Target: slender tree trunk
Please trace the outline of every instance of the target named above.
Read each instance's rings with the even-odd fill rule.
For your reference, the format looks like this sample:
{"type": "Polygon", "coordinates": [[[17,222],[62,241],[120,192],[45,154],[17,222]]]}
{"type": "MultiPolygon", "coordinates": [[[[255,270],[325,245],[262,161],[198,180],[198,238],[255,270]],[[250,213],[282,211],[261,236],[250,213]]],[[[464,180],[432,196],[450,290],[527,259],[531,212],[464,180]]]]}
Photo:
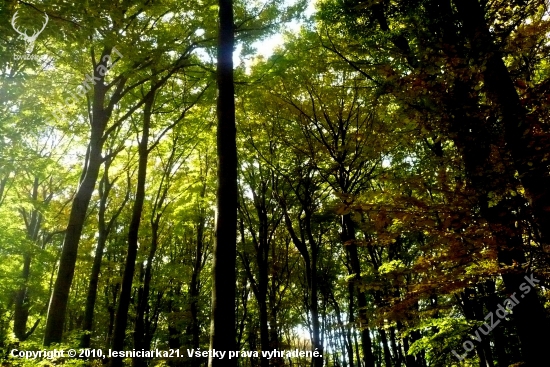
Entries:
{"type": "MultiPolygon", "coordinates": [[[[148,350],[150,347],[147,342],[149,339],[148,331],[146,327],[146,314],[149,307],[149,303],[150,285],[152,277],[152,267],[154,259],[158,246],[158,231],[160,218],[159,214],[152,223],[152,234],[151,247],[148,255],[143,278],[143,285],[138,294],[138,298],[134,332],[134,347],[137,349],[143,349],[148,350]]],[[[132,362],[134,367],[139,367],[147,365],[147,359],[143,358],[134,358],[132,362]]]]}
{"type": "Polygon", "coordinates": [[[402,361],[401,349],[399,344],[396,339],[395,329],[392,325],[392,327],[390,327],[390,337],[391,347],[394,357],[394,363],[395,367],[401,367],[402,361]]]}
{"type": "Polygon", "coordinates": [[[80,347],[85,348],[90,348],[91,335],[93,323],[93,317],[96,299],[97,297],[97,290],[102,259],[104,249],[106,242],[106,234],[102,230],[102,226],[100,223],[98,231],[99,232],[98,241],[94,257],[88,288],[88,292],[86,300],[85,313],[83,324],[83,331],[84,333],[81,338],[80,347]]]}
{"type": "Polygon", "coordinates": [[[118,283],[112,287],[112,290],[106,289],[106,298],[109,299],[109,290],[113,297],[112,303],[108,303],[107,309],[109,316],[109,321],[108,325],[107,336],[105,345],[109,346],[112,345],[112,340],[114,328],[115,318],[115,309],[117,302],[117,297],[119,292],[120,284],[118,283]]]}
{"type": "MultiPolygon", "coordinates": [[[[257,203],[257,209],[259,220],[259,243],[256,251],[256,258],[259,270],[258,287],[258,300],[260,311],[260,341],[262,351],[270,350],[267,297],[269,280],[268,275],[269,267],[268,259],[269,249],[268,226],[268,222],[267,211],[264,199],[261,203],[257,203]]],[[[261,367],[269,367],[269,360],[266,358],[261,358],[261,367]]],[[[265,197],[265,192],[261,192],[258,201],[265,197]]]]}
{"type": "MultiPolygon", "coordinates": [[[[237,180],[237,158],[233,69],[234,28],[233,21],[233,5],[232,0],[219,0],[219,24],[217,62],[217,82],[218,88],[217,111],[218,120],[217,139],[218,170],[217,207],[215,238],[213,255],[212,301],[210,349],[229,352],[235,350],[236,328],[235,324],[236,262],[237,210],[238,199],[237,180]]],[[[221,359],[209,358],[209,367],[228,366],[236,366],[237,359],[221,359]]]]}
{"type": "Polygon", "coordinates": [[[386,332],[383,328],[379,328],[379,332],[383,349],[384,359],[384,366],[390,367],[392,366],[392,362],[390,350],[387,336],[386,332]]]}
{"type": "Polygon", "coordinates": [[[59,266],[57,279],[56,279],[49,307],[44,340],[43,345],[48,346],[52,343],[57,343],[61,342],[62,335],[70,288],[72,283],[76,261],[78,246],[88,207],[95,185],[96,180],[98,176],[101,163],[102,137],[102,131],[96,128],[92,128],[92,137],[90,142],[91,148],[91,153],[86,170],[86,174],[81,184],[73,201],[59,266]]]}
{"type": "MultiPolygon", "coordinates": [[[[139,155],[136,195],[133,207],[131,221],[129,226],[128,239],[128,247],[119,300],[115,321],[112,348],[118,351],[124,350],[124,345],[128,314],[129,308],[138,247],[138,236],[145,195],[145,185],[147,172],[148,146],[149,134],[152,110],[154,104],[155,90],[152,88],[146,97],[144,108],[143,128],[141,140],[138,147],[139,155]]],[[[122,367],[122,358],[118,357],[114,357],[111,361],[111,367],[122,367]]]]}
{"type": "MultiPolygon", "coordinates": [[[[170,349],[177,349],[181,348],[182,344],[180,338],[181,331],[177,326],[178,323],[175,317],[170,317],[168,324],[168,345],[170,349]]],[[[175,314],[179,314],[179,308],[174,305],[174,300],[180,298],[181,294],[180,289],[182,288],[177,285],[170,289],[168,299],[168,314],[171,315],[175,314]]],[[[173,358],[168,361],[168,365],[171,367],[178,367],[184,365],[182,358],[173,358]]],[[[195,357],[191,360],[194,361],[195,357]]],[[[193,350],[195,347],[193,344],[193,350]]],[[[198,366],[199,364],[195,365],[198,366]]]]}
{"type": "MultiPolygon", "coordinates": [[[[508,365],[512,362],[510,360],[506,354],[506,337],[504,334],[503,328],[497,328],[492,329],[491,333],[494,338],[494,347],[497,360],[499,367],[508,365]]],[[[496,310],[498,306],[499,302],[498,297],[496,293],[495,282],[496,281],[490,280],[485,283],[485,290],[488,295],[486,303],[486,308],[489,310],[496,310]]]]}
{"type": "MultiPolygon", "coordinates": [[[[189,289],[190,301],[191,325],[192,347],[195,349],[199,348],[200,344],[199,303],[200,289],[201,291],[200,275],[203,267],[204,245],[204,236],[205,216],[204,209],[201,208],[197,224],[197,232],[195,256],[192,275],[189,289]]],[[[200,359],[193,358],[191,362],[192,367],[198,367],[200,363],[200,359]]],[[[204,198],[206,189],[206,183],[204,183],[201,193],[201,198],[204,198]]]]}
{"type": "Polygon", "coordinates": [[[359,326],[361,330],[361,343],[363,358],[366,367],[374,367],[374,356],[372,350],[372,343],[368,326],[367,304],[365,292],[359,287],[361,280],[361,269],[358,254],[357,246],[355,243],[355,226],[350,214],[342,216],[342,241],[347,244],[345,246],[348,256],[353,277],[353,286],[349,287],[349,291],[357,294],[358,311],[359,321],[359,326]]]}
{"type": "MultiPolygon", "coordinates": [[[[352,329],[355,335],[355,326],[354,328],[355,322],[355,311],[354,306],[355,302],[354,297],[353,283],[348,281],[348,320],[347,335],[348,343],[350,348],[349,355],[349,363],[350,367],[355,367],[354,362],[354,358],[352,334],[352,329]]],[[[357,350],[357,360],[360,364],[361,359],[357,350]]],[[[372,347],[371,352],[372,354],[372,347]]]]}
{"type": "Polygon", "coordinates": [[[91,272],[86,300],[85,312],[82,329],[83,333],[80,344],[80,348],[90,348],[91,334],[93,326],[93,319],[95,304],[97,296],[99,277],[104,250],[109,232],[114,222],[120,213],[129,197],[129,193],[127,193],[125,200],[117,212],[113,216],[107,225],[105,221],[106,205],[112,184],[109,180],[108,173],[111,161],[109,158],[105,163],[104,172],[102,179],[99,186],[99,191],[101,196],[98,213],[98,240],[91,272]]]}
{"type": "Polygon", "coordinates": [[[348,366],[353,367],[353,348],[349,331],[349,328],[345,327],[342,320],[340,307],[331,288],[330,299],[333,304],[338,325],[340,326],[341,337],[343,345],[343,349],[346,352],[342,354],[343,356],[343,363],[344,367],[348,366]],[[348,356],[348,360],[346,362],[345,353],[348,356]]]}
{"type": "MultiPolygon", "coordinates": [[[[460,295],[461,304],[464,315],[467,320],[476,321],[482,321],[484,317],[476,312],[478,308],[476,303],[479,303],[476,292],[470,288],[466,288],[460,295]]],[[[478,362],[480,367],[487,367],[487,363],[482,345],[475,343],[475,347],[478,358],[478,362]]]]}
{"type": "MultiPolygon", "coordinates": [[[[284,200],[281,200],[284,216],[285,224],[294,244],[302,256],[304,261],[307,286],[309,293],[309,298],[306,302],[306,306],[311,316],[311,329],[312,349],[318,351],[320,355],[323,355],[323,348],[320,342],[320,329],[318,304],[317,254],[319,250],[318,245],[313,236],[311,229],[311,212],[306,209],[304,221],[300,223],[300,229],[302,238],[299,238],[293,228],[284,200]],[[310,249],[306,245],[306,240],[302,237],[306,236],[310,249]]],[[[312,361],[313,367],[321,367],[323,364],[323,357],[314,357],[312,361]]]]}
{"type": "MultiPolygon", "coordinates": [[[[310,304],[310,309],[312,321],[312,341],[314,350],[317,350],[320,355],[324,355],[323,348],[320,338],[319,306],[318,305],[318,287],[317,264],[317,250],[312,248],[311,265],[311,269],[310,304]]],[[[313,367],[323,367],[323,357],[313,357],[313,367]]]]}
{"type": "MultiPolygon", "coordinates": [[[[251,221],[251,217],[247,207],[243,205],[240,211],[242,215],[247,221],[254,247],[258,274],[257,280],[254,278],[247,259],[242,259],[247,262],[245,265],[254,293],[259,309],[260,343],[262,351],[267,351],[273,349],[270,342],[269,323],[268,296],[269,281],[269,252],[271,248],[269,228],[270,221],[268,214],[268,205],[267,201],[268,185],[266,181],[260,179],[259,183],[253,180],[249,183],[251,187],[253,198],[255,211],[258,219],[258,224],[251,221]]],[[[260,361],[261,367],[268,367],[272,361],[266,357],[261,357],[260,361]]],[[[240,231],[243,244],[245,241],[244,220],[241,220],[240,231]]]]}

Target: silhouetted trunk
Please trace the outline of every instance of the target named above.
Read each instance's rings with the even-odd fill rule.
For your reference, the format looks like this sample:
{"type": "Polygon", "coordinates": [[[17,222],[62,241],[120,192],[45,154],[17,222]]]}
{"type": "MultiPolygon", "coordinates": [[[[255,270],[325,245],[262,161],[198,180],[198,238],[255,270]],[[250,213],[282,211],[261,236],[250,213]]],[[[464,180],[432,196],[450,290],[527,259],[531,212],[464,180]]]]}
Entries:
{"type": "MultiPolygon", "coordinates": [[[[320,337],[320,329],[318,297],[318,279],[317,272],[318,250],[318,246],[314,245],[313,237],[310,228],[307,228],[308,236],[310,238],[310,242],[314,247],[311,252],[311,261],[310,292],[310,308],[312,332],[312,347],[319,353],[320,357],[313,357],[313,367],[323,367],[323,358],[324,352],[320,337]]],[[[310,218],[305,221],[309,222],[310,218]]]]}
{"type": "MultiPolygon", "coordinates": [[[[258,266],[259,273],[258,286],[258,293],[257,297],[260,310],[260,338],[262,352],[270,349],[268,317],[267,296],[269,279],[268,278],[268,259],[269,249],[268,226],[268,220],[265,206],[265,202],[263,202],[258,209],[259,223],[259,245],[256,250],[256,259],[258,266]]],[[[269,360],[266,358],[261,358],[261,367],[269,367],[269,360]]]]}
{"type": "Polygon", "coordinates": [[[390,367],[392,366],[392,362],[389,345],[387,336],[386,332],[383,328],[379,328],[379,332],[383,349],[384,361],[384,366],[390,367]]]}
{"type": "MultiPolygon", "coordinates": [[[[83,169],[82,179],[73,200],[59,264],[58,272],[50,301],[43,343],[46,347],[53,343],[61,343],[69,294],[73,279],[77,256],[78,247],[91,197],[93,193],[102,161],[103,135],[113,107],[113,99],[119,98],[118,90],[111,98],[111,102],[108,107],[104,106],[107,87],[104,83],[105,74],[101,75],[97,67],[92,74],[98,80],[93,91],[91,130],[87,163],[83,169]]],[[[107,69],[107,56],[111,54],[112,48],[104,48],[99,64],[107,69]]],[[[124,79],[119,85],[123,85],[124,79]]]]}
{"type": "Polygon", "coordinates": [[[107,309],[109,316],[109,321],[107,331],[107,339],[105,345],[112,346],[112,341],[115,319],[115,308],[117,303],[117,299],[119,292],[120,287],[120,283],[115,284],[117,285],[111,287],[107,287],[105,291],[105,295],[108,301],[107,309]],[[112,303],[109,302],[109,299],[112,294],[112,303]]]}
{"type": "Polygon", "coordinates": [[[95,304],[97,297],[98,286],[100,270],[107,238],[113,225],[120,214],[126,203],[129,198],[129,190],[127,193],[123,202],[111,218],[107,224],[105,220],[106,206],[111,188],[113,184],[109,179],[108,173],[113,158],[110,158],[105,161],[104,173],[99,185],[100,200],[98,212],[98,236],[96,249],[89,282],[86,300],[85,312],[82,329],[83,333],[80,343],[80,348],[90,348],[91,334],[93,327],[93,320],[95,304]]]}
{"type": "MultiPolygon", "coordinates": [[[[120,351],[124,350],[124,345],[127,322],[128,312],[131,299],[131,293],[138,247],[138,237],[145,194],[145,185],[147,172],[148,144],[152,110],[154,104],[155,90],[152,88],[145,98],[143,125],[142,137],[138,147],[139,158],[138,167],[136,192],[128,234],[128,247],[119,300],[115,321],[112,348],[114,350],[120,351]]],[[[122,357],[115,357],[111,359],[111,367],[122,367],[122,357]]]]}
{"type": "MultiPolygon", "coordinates": [[[[143,280],[143,284],[138,293],[138,297],[134,333],[134,349],[147,350],[151,347],[148,342],[151,336],[147,326],[149,321],[148,316],[150,285],[152,277],[152,267],[154,259],[158,246],[158,232],[161,215],[157,213],[157,216],[151,224],[152,237],[150,250],[147,259],[144,272],[143,280]]],[[[148,363],[146,358],[134,358],[132,361],[134,367],[139,367],[144,366],[148,363]]]]}
{"type": "MultiPolygon", "coordinates": [[[[105,216],[106,202],[108,193],[107,184],[104,191],[100,189],[101,197],[98,215],[98,240],[88,286],[88,291],[86,300],[85,313],[83,324],[83,333],[80,344],[80,347],[85,348],[89,348],[90,346],[94,309],[97,296],[97,290],[101,265],[104,250],[107,238],[106,228],[104,214],[105,216]]],[[[104,179],[106,179],[107,169],[106,166],[104,179]]]]}
{"type": "Polygon", "coordinates": [[[390,335],[391,349],[394,356],[394,363],[395,367],[401,367],[402,362],[402,358],[401,349],[399,344],[396,339],[395,328],[394,326],[390,327],[390,335]]]}
{"type": "MultiPolygon", "coordinates": [[[[288,211],[283,200],[282,202],[285,224],[294,244],[302,256],[304,262],[309,299],[307,300],[306,305],[311,316],[311,332],[312,350],[317,350],[319,355],[323,356],[323,349],[320,340],[320,329],[318,303],[317,254],[319,249],[318,245],[313,236],[311,229],[311,212],[306,209],[303,221],[300,221],[300,236],[299,238],[293,228],[291,220],[289,216],[288,211]],[[309,250],[305,243],[309,244],[309,250]]],[[[312,360],[313,367],[322,367],[323,363],[323,357],[314,357],[312,360]]],[[[309,182],[305,186],[309,186],[309,182]]],[[[305,201],[312,199],[308,198],[305,201]]]]}
{"type": "MultiPolygon", "coordinates": [[[[496,327],[490,332],[494,338],[494,348],[498,364],[499,367],[508,365],[512,362],[509,359],[506,354],[506,347],[507,343],[505,334],[504,333],[504,328],[500,327],[496,327]]],[[[500,300],[496,292],[496,286],[495,281],[491,279],[485,282],[485,290],[488,295],[486,303],[486,310],[497,310],[498,305],[500,300]]]]}
{"type": "MultiPolygon", "coordinates": [[[[275,340],[270,340],[270,315],[268,304],[268,291],[270,283],[270,265],[269,258],[270,250],[274,250],[272,243],[273,233],[281,219],[274,216],[269,195],[273,186],[273,181],[267,177],[262,177],[262,168],[260,167],[258,173],[259,179],[255,180],[256,172],[249,175],[249,189],[252,193],[254,212],[250,212],[242,197],[242,204],[239,211],[241,213],[240,228],[242,243],[246,243],[244,225],[246,219],[255,254],[255,263],[257,267],[257,277],[255,277],[249,263],[248,257],[246,252],[242,255],[245,268],[248,277],[259,309],[260,343],[262,352],[274,349],[271,341],[279,342],[275,340]],[[257,217],[257,222],[251,219],[257,217]]],[[[262,367],[267,367],[276,361],[263,356],[260,361],[262,367]]],[[[271,311],[271,318],[276,320],[276,311],[272,306],[271,311]]],[[[274,273],[271,279],[272,288],[276,281],[277,277],[274,273]]],[[[271,329],[276,336],[277,330],[275,325],[271,325],[271,329]]]]}
{"type": "Polygon", "coordinates": [[[344,367],[348,366],[354,367],[353,347],[351,337],[350,328],[345,326],[342,319],[340,307],[335,297],[332,289],[330,289],[330,299],[333,305],[338,325],[340,328],[341,336],[344,347],[343,349],[346,351],[348,357],[348,361],[346,361],[344,353],[343,354],[343,361],[344,367]]]}
{"type": "MultiPolygon", "coordinates": [[[[199,318],[199,299],[201,286],[200,283],[200,275],[203,267],[204,245],[204,237],[205,215],[204,210],[200,208],[201,212],[197,225],[197,235],[194,264],[189,289],[191,321],[191,332],[192,348],[195,349],[199,348],[200,329],[199,318]]],[[[193,358],[190,364],[194,367],[198,367],[201,361],[197,358],[193,358]]],[[[201,198],[204,198],[206,187],[206,183],[205,183],[201,192],[201,198]]]]}
{"type": "MultiPolygon", "coordinates": [[[[463,312],[466,319],[472,321],[484,321],[483,308],[480,309],[481,303],[477,294],[474,290],[470,288],[466,288],[460,295],[460,304],[462,307],[463,312]]],[[[478,362],[480,367],[488,367],[489,365],[485,353],[484,349],[482,345],[478,343],[474,343],[475,349],[478,356],[478,362]]],[[[470,333],[474,335],[474,332],[470,333]]]]}
{"type": "MultiPolygon", "coordinates": [[[[217,111],[218,124],[217,135],[218,175],[216,224],[213,257],[212,302],[210,349],[229,352],[235,350],[236,329],[235,320],[236,266],[237,208],[238,201],[237,178],[237,158],[233,72],[233,54],[234,40],[233,7],[232,0],[219,0],[219,23],[217,61],[217,84],[218,88],[217,111]]],[[[209,358],[209,367],[228,366],[236,366],[237,359],[225,359],[209,358]]]]}
{"type": "MultiPolygon", "coordinates": [[[[359,260],[355,234],[355,225],[349,213],[342,217],[341,228],[342,226],[342,233],[341,237],[348,255],[349,264],[351,272],[350,275],[353,275],[353,284],[347,289],[351,293],[356,293],[358,308],[358,326],[361,332],[361,344],[363,359],[366,367],[374,367],[375,363],[375,359],[372,350],[372,343],[368,326],[367,304],[365,291],[361,289],[361,268],[359,260]]],[[[353,299],[352,294],[349,299],[353,299]]]]}
{"type": "MultiPolygon", "coordinates": [[[[191,346],[194,350],[200,347],[200,336],[201,330],[199,316],[200,305],[199,300],[202,286],[201,281],[201,273],[205,264],[205,240],[206,218],[206,211],[201,201],[206,197],[207,183],[207,179],[209,168],[207,165],[204,173],[201,168],[200,174],[203,180],[199,197],[200,198],[197,210],[196,233],[196,244],[191,277],[191,281],[189,285],[189,309],[191,316],[191,322],[187,327],[187,334],[191,334],[191,346]]],[[[201,363],[200,359],[196,358],[191,358],[191,367],[198,367],[201,363]]]]}

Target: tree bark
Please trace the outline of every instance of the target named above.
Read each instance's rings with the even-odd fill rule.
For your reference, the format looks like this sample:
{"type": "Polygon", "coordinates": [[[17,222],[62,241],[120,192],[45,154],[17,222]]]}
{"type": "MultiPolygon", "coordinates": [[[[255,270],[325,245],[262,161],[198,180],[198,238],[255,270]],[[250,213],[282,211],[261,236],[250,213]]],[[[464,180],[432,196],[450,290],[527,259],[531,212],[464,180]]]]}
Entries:
{"type": "MultiPolygon", "coordinates": [[[[236,328],[235,324],[236,262],[237,210],[238,201],[237,178],[237,158],[233,69],[234,28],[233,21],[233,5],[232,0],[219,0],[219,25],[217,59],[217,84],[218,88],[217,111],[218,124],[217,135],[218,175],[216,224],[213,254],[212,302],[210,337],[210,349],[229,352],[235,350],[236,328]]],[[[227,359],[209,358],[209,367],[228,366],[236,366],[237,359],[227,359]]]]}

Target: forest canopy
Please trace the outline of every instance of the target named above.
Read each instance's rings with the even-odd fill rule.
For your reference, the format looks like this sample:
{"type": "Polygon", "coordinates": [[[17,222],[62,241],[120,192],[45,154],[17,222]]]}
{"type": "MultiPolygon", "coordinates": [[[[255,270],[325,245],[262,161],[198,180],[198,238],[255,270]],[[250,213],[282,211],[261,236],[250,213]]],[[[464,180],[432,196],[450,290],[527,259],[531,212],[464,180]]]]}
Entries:
{"type": "Polygon", "coordinates": [[[549,366],[550,295],[550,3],[545,0],[306,0],[96,1],[72,2],[3,0],[0,4],[0,353],[3,366],[111,366],[235,367],[308,366],[316,367],[549,366]]]}

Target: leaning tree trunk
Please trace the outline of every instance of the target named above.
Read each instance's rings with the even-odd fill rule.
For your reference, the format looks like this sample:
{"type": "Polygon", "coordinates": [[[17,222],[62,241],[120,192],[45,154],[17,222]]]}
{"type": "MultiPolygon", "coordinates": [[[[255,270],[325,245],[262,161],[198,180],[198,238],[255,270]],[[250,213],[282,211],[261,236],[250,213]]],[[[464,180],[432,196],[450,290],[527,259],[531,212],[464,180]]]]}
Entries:
{"type": "MultiPolygon", "coordinates": [[[[64,321],[77,258],[78,247],[91,197],[93,193],[102,162],[103,136],[112,108],[112,102],[107,109],[104,106],[106,93],[108,89],[104,82],[105,74],[101,75],[98,66],[94,71],[93,76],[98,81],[94,88],[92,107],[91,131],[87,164],[83,169],[83,176],[75,196],[73,200],[59,264],[58,274],[54,286],[49,306],[44,338],[43,342],[44,346],[48,346],[52,343],[60,343],[62,339],[64,321]]],[[[108,56],[111,54],[112,48],[105,48],[102,53],[99,65],[107,69],[108,56]]]]}
{"type": "MultiPolygon", "coordinates": [[[[217,111],[218,122],[217,135],[218,173],[217,202],[217,209],[214,250],[213,256],[212,300],[210,349],[229,352],[235,350],[236,338],[235,322],[236,260],[237,206],[238,201],[237,178],[237,158],[233,69],[233,62],[232,58],[234,43],[233,8],[232,0],[219,0],[219,26],[217,60],[217,84],[218,88],[217,111]]],[[[209,367],[226,366],[236,366],[236,359],[225,359],[209,358],[209,367]]]]}

